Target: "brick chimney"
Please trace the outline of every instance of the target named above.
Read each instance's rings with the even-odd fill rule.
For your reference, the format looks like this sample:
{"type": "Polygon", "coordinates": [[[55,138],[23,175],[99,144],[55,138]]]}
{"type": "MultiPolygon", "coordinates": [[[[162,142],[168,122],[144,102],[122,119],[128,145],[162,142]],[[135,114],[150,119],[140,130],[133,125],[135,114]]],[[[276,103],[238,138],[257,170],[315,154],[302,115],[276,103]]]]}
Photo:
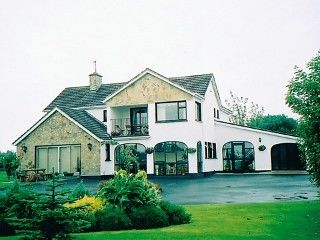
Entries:
{"type": "Polygon", "coordinates": [[[100,87],[102,84],[102,75],[100,75],[96,72],[93,72],[93,73],[89,75],[90,85],[90,90],[93,91],[97,91],[100,87]]]}

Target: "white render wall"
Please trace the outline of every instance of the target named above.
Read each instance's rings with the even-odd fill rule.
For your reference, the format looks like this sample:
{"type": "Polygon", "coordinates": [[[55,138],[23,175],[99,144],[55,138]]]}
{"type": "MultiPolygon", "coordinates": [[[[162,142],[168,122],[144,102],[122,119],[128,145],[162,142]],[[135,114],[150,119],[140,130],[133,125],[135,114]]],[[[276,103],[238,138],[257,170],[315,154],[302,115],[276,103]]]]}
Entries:
{"type": "Polygon", "coordinates": [[[103,122],[103,110],[104,110],[108,109],[106,107],[104,108],[94,108],[86,110],[87,112],[100,121],[103,122]]]}
{"type": "Polygon", "coordinates": [[[255,161],[255,171],[266,170],[272,170],[271,163],[271,150],[272,146],[282,143],[297,143],[297,139],[296,137],[264,131],[233,125],[226,123],[217,122],[215,127],[216,131],[217,153],[217,161],[213,164],[214,170],[223,171],[223,165],[222,148],[225,143],[232,141],[246,141],[250,142],[254,145],[255,161]],[[262,151],[259,151],[258,148],[261,144],[266,146],[266,150],[262,151]],[[259,138],[261,138],[261,142],[259,142],[259,138]]]}

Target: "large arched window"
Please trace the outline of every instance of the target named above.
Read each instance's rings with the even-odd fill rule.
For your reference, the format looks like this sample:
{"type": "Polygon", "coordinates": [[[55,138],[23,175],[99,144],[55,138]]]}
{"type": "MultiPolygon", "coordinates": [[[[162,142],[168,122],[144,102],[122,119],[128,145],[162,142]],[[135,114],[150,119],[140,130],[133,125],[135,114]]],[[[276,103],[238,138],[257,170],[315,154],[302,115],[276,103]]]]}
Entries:
{"type": "Polygon", "coordinates": [[[223,149],[223,171],[242,172],[246,172],[253,171],[254,169],[254,147],[252,143],[245,141],[234,141],[224,144],[223,149]]]}
{"type": "Polygon", "coordinates": [[[155,175],[183,175],[188,173],[188,158],[187,145],[181,142],[171,141],[159,143],[154,147],[154,171],[155,175]]]}
{"type": "Polygon", "coordinates": [[[131,164],[130,171],[131,172],[135,173],[139,170],[142,170],[147,171],[147,164],[146,147],[141,144],[131,143],[129,144],[124,144],[118,145],[115,149],[115,171],[117,171],[121,169],[125,169],[125,160],[123,156],[123,150],[126,149],[130,148],[133,154],[137,157],[138,163],[136,164],[131,164]]]}

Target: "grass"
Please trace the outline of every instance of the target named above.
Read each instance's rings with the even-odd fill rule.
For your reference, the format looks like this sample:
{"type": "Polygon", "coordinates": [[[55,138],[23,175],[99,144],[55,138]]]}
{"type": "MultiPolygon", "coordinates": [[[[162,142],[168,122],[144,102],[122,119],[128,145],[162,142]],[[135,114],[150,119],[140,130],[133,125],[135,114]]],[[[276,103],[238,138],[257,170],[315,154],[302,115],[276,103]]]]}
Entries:
{"type": "Polygon", "coordinates": [[[5,171],[1,170],[0,171],[0,189],[2,188],[6,188],[10,186],[11,186],[12,183],[11,180],[8,180],[7,176],[5,171]]]}
{"type": "MultiPolygon", "coordinates": [[[[149,239],[158,240],[162,239],[169,240],[175,239],[192,240],[209,239],[226,240],[235,239],[239,240],[246,239],[270,240],[281,239],[297,239],[301,240],[305,239],[312,240],[316,240],[320,239],[320,221],[319,217],[320,207],[320,201],[303,201],[299,202],[287,202],[246,204],[190,205],[185,207],[192,213],[192,220],[191,224],[173,226],[157,229],[101,232],[77,234],[72,235],[77,240],[121,240],[125,239],[128,240],[145,240],[149,239]]],[[[0,238],[6,240],[20,239],[17,237],[0,238]]]]}

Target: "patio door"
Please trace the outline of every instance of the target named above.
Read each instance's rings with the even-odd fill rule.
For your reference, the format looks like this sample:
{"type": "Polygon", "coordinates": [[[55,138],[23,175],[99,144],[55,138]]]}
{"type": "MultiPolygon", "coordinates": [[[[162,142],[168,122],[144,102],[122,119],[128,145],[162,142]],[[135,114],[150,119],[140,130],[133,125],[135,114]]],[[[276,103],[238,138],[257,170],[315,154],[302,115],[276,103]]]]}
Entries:
{"type": "Polygon", "coordinates": [[[136,134],[140,135],[143,127],[146,127],[147,125],[148,120],[147,119],[148,116],[147,109],[146,107],[141,107],[139,108],[131,108],[130,111],[130,118],[131,128],[131,132],[134,136],[136,134]]]}
{"type": "Polygon", "coordinates": [[[47,173],[51,173],[52,171],[61,173],[66,172],[74,173],[80,171],[80,165],[81,161],[80,158],[80,154],[81,150],[80,145],[65,145],[61,146],[46,146],[36,147],[36,167],[46,169],[47,173]]]}

